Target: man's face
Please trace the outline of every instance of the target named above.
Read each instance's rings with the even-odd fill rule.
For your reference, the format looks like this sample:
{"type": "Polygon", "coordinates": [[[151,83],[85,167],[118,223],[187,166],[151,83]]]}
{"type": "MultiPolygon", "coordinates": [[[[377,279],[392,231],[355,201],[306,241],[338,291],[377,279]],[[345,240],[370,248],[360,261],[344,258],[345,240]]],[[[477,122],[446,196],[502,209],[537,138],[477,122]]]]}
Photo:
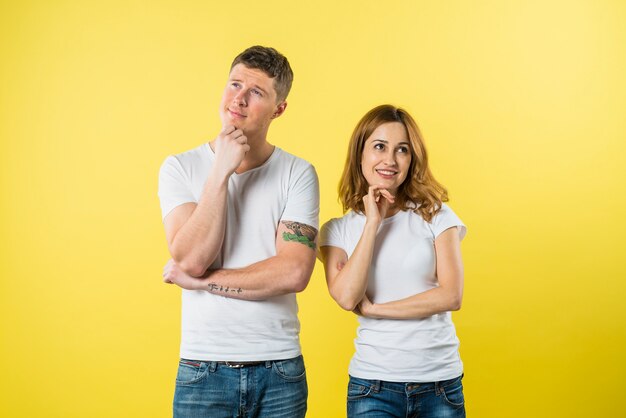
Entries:
{"type": "Polygon", "coordinates": [[[223,126],[232,125],[243,130],[247,136],[253,136],[259,134],[264,135],[268,130],[271,120],[281,115],[285,110],[286,102],[277,103],[277,96],[274,86],[274,80],[259,69],[251,69],[242,64],[238,64],[231,69],[228,82],[224,90],[220,108],[220,116],[223,126]]]}

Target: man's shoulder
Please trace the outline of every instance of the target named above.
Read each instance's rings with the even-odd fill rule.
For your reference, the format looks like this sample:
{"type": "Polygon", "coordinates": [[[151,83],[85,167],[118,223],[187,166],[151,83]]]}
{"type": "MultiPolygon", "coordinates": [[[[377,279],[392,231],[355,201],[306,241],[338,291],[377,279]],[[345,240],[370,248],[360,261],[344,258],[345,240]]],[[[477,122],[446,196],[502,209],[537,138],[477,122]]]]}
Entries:
{"type": "Polygon", "coordinates": [[[190,150],[175,154],[170,155],[165,158],[163,165],[163,167],[172,166],[178,166],[184,168],[189,168],[208,163],[211,159],[210,157],[211,153],[207,151],[208,145],[204,143],[190,150]]]}
{"type": "Polygon", "coordinates": [[[278,147],[277,146],[275,152],[277,153],[276,158],[277,163],[287,169],[293,174],[300,173],[308,173],[316,175],[314,166],[311,163],[304,159],[286,151],[278,147]]]}
{"type": "Polygon", "coordinates": [[[209,148],[207,143],[204,143],[192,149],[170,156],[178,160],[182,163],[192,163],[198,161],[203,161],[207,159],[211,153],[208,152],[207,148],[209,148]]]}

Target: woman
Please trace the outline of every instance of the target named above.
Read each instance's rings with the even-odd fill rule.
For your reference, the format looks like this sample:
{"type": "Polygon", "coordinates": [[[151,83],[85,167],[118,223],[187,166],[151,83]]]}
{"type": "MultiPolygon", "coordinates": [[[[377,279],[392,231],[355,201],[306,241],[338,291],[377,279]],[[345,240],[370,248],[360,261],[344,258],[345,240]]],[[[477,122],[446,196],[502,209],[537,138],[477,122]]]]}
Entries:
{"type": "Polygon", "coordinates": [[[344,210],[349,212],[341,218],[331,220],[322,227],[320,238],[320,255],[324,264],[329,293],[343,309],[356,312],[360,320],[355,343],[356,351],[350,363],[347,408],[349,417],[409,417],[465,417],[462,383],[463,366],[458,353],[458,342],[450,311],[460,309],[463,289],[463,268],[459,243],[467,231],[462,222],[446,204],[448,192],[431,174],[423,141],[416,123],[405,110],[388,105],[382,105],[371,110],[359,122],[352,135],[339,191],[344,210]]]}

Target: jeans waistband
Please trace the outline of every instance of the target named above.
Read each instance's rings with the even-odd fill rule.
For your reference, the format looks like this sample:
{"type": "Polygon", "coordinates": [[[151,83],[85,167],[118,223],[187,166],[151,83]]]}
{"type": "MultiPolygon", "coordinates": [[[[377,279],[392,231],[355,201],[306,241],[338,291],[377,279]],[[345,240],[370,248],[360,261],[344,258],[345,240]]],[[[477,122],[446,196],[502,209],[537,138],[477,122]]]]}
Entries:
{"type": "MultiPolygon", "coordinates": [[[[267,368],[271,368],[273,362],[278,362],[285,361],[285,359],[271,360],[249,361],[222,361],[200,360],[196,360],[181,358],[181,361],[185,362],[191,365],[195,365],[199,367],[201,363],[205,363],[209,365],[210,368],[214,370],[218,366],[224,366],[230,368],[236,369],[248,367],[263,366],[267,368]]],[[[293,358],[296,359],[300,357],[300,356],[293,358]]],[[[294,360],[292,359],[286,359],[289,360],[294,360]]]]}
{"type": "Polygon", "coordinates": [[[439,393],[447,386],[463,378],[464,374],[462,374],[455,378],[446,380],[431,382],[394,382],[357,378],[351,376],[351,379],[363,382],[375,392],[379,392],[384,389],[400,393],[417,393],[434,390],[435,392],[439,393]]]}
{"type": "Polygon", "coordinates": [[[219,362],[215,362],[219,365],[224,365],[230,368],[240,368],[264,365],[268,362],[264,361],[251,361],[239,362],[221,361],[217,361],[219,362]]]}

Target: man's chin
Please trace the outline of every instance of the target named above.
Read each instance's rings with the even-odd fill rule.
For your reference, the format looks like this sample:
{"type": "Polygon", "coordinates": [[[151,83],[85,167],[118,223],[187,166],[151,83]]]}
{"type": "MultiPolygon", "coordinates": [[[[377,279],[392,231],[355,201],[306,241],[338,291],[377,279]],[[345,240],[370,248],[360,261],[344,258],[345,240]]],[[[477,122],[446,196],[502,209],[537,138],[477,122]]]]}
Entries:
{"type": "Polygon", "coordinates": [[[237,129],[242,129],[243,131],[242,124],[243,126],[242,121],[238,120],[235,120],[229,117],[223,117],[222,119],[221,117],[222,127],[229,126],[227,125],[233,126],[237,129]]]}

